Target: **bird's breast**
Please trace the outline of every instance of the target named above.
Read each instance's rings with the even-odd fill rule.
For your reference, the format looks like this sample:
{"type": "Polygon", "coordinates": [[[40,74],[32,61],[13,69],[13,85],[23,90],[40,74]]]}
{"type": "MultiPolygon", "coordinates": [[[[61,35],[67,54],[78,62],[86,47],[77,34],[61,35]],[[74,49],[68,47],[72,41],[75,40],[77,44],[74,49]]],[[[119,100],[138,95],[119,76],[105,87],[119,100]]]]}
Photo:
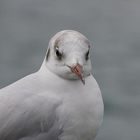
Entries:
{"type": "MultiPolygon", "coordinates": [[[[96,85],[90,86],[89,84],[83,88],[77,87],[77,89],[72,89],[67,91],[67,93],[62,94],[63,103],[62,104],[58,109],[58,115],[63,128],[63,133],[61,137],[64,137],[61,139],[65,140],[70,139],[67,137],[73,137],[74,140],[74,135],[76,140],[92,140],[95,136],[101,124],[103,117],[103,103],[102,98],[99,87],[96,85]],[[70,135],[72,134],[73,136],[70,135]]],[[[93,84],[95,82],[94,80],[93,84]]]]}

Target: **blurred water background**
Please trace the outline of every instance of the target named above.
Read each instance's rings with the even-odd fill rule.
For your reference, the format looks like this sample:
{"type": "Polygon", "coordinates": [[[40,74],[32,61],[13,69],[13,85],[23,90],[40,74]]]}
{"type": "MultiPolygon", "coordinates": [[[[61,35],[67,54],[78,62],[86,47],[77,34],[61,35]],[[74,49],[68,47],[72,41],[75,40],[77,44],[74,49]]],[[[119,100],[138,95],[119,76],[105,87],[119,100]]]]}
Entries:
{"type": "Polygon", "coordinates": [[[140,140],[140,1],[138,0],[64,0],[0,0],[0,88],[1,88],[29,74],[38,70],[42,63],[49,40],[55,33],[61,30],[68,29],[78,30],[89,38],[94,45],[94,48],[92,52],[93,66],[94,75],[100,85],[105,104],[105,113],[103,125],[97,137],[97,140],[140,140]]]}

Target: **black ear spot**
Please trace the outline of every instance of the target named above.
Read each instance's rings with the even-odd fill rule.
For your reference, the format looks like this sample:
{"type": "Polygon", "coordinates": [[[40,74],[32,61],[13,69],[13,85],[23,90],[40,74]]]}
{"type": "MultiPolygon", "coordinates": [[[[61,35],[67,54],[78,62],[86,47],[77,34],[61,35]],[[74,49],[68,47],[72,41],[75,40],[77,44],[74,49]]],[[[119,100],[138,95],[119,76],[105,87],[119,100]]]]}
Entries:
{"type": "Polygon", "coordinates": [[[50,54],[50,48],[49,48],[46,55],[46,61],[48,61],[50,54]]]}
{"type": "Polygon", "coordinates": [[[85,55],[86,62],[89,58],[89,49],[88,51],[85,55]]]}

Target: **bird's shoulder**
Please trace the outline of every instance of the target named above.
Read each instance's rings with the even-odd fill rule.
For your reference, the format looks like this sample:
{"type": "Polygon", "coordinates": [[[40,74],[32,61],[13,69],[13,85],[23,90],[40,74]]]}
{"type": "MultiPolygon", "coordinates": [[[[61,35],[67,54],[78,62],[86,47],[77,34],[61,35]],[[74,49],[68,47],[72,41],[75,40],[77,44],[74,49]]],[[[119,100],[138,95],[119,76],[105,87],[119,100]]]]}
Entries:
{"type": "Polygon", "coordinates": [[[56,119],[56,110],[62,102],[60,98],[56,95],[50,92],[51,91],[34,90],[27,88],[27,89],[25,88],[29,86],[21,86],[22,82],[24,83],[27,79],[33,81],[31,80],[32,78],[31,77],[27,77],[6,88],[1,90],[0,95],[0,114],[2,114],[0,117],[0,138],[2,138],[2,140],[7,139],[15,139],[19,138],[23,136],[33,135],[37,135],[43,133],[45,133],[50,130],[54,123],[56,119]]]}

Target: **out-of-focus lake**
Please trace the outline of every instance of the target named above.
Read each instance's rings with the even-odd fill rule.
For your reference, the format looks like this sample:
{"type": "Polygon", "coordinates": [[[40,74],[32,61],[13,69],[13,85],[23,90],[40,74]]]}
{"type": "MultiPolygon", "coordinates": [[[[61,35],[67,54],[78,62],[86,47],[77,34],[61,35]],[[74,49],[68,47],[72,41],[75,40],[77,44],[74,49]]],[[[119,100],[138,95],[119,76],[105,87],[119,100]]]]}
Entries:
{"type": "Polygon", "coordinates": [[[0,3],[0,88],[1,88],[39,69],[43,60],[48,43],[51,37],[60,30],[69,29],[77,30],[84,34],[90,40],[94,46],[92,53],[94,75],[100,86],[104,100],[105,106],[105,112],[104,121],[96,140],[140,140],[140,1],[138,0],[68,0],[1,0],[0,3]]]}

